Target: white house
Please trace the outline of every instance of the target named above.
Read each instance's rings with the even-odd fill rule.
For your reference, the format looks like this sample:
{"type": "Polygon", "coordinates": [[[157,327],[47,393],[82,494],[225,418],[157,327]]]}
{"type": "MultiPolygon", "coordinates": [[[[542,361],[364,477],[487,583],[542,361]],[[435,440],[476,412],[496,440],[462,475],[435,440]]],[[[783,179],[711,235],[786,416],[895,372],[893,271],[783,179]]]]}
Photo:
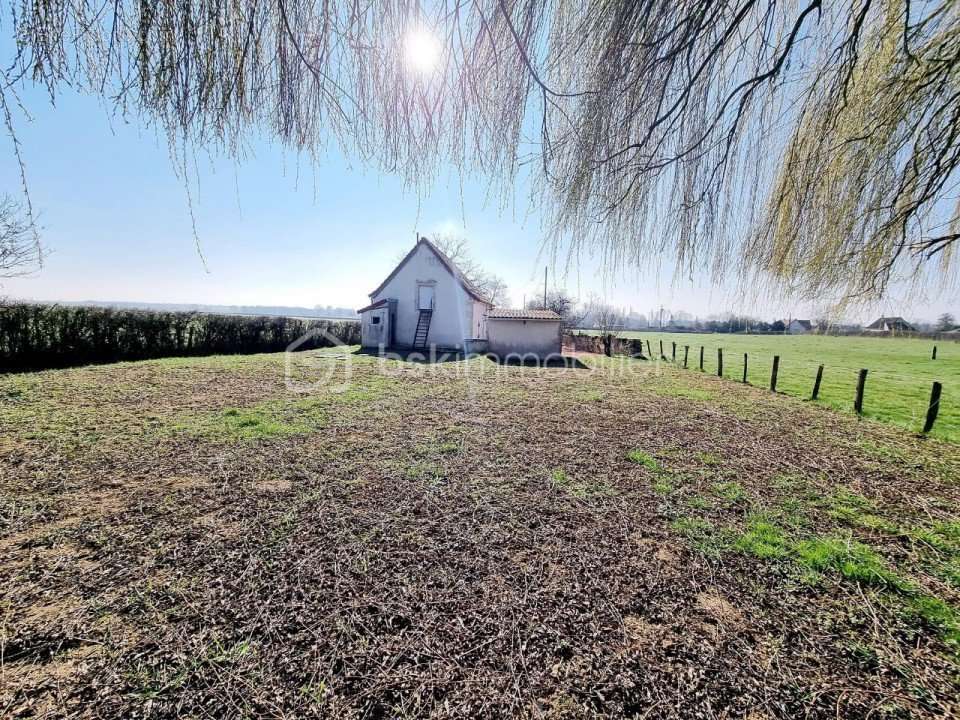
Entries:
{"type": "Polygon", "coordinates": [[[916,330],[913,326],[900,316],[893,317],[880,317],[872,323],[866,326],[865,330],[869,332],[886,332],[895,333],[912,332],[916,330]]]}
{"type": "Polygon", "coordinates": [[[423,350],[430,346],[461,351],[471,349],[471,341],[487,338],[486,315],[492,305],[469,281],[443,252],[425,237],[420,237],[413,248],[382,283],[369,295],[371,303],[358,311],[361,316],[361,344],[365,347],[387,347],[423,350]]]}
{"type": "Polygon", "coordinates": [[[787,326],[787,334],[806,334],[812,332],[812,322],[807,320],[792,319],[787,326]]]}
{"type": "Polygon", "coordinates": [[[426,350],[431,347],[466,352],[490,351],[503,358],[513,354],[542,357],[561,352],[560,316],[551,311],[496,309],[443,252],[425,237],[420,237],[412,249],[382,283],[369,295],[371,303],[358,311],[361,316],[361,343],[363,347],[426,350]]]}

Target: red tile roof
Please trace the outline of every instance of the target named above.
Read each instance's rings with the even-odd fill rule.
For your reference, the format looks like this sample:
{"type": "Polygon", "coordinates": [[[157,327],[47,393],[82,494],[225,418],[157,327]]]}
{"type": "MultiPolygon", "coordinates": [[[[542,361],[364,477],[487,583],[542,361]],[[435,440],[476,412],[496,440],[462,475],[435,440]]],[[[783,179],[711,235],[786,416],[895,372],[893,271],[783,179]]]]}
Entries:
{"type": "Polygon", "coordinates": [[[510,319],[533,320],[547,320],[558,321],[562,319],[556,312],[549,310],[533,310],[502,308],[493,308],[487,313],[487,317],[491,319],[510,319]]]}

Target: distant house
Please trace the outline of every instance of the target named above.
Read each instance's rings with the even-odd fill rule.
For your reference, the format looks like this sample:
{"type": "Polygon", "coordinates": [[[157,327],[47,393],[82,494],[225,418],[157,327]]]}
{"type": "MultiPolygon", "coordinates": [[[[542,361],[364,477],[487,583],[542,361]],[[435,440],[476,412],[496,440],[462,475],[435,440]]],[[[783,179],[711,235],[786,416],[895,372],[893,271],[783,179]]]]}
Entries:
{"type": "Polygon", "coordinates": [[[511,353],[541,356],[561,352],[560,316],[551,311],[536,311],[497,309],[440,249],[425,237],[421,238],[380,285],[369,294],[370,304],[357,311],[361,317],[361,345],[368,348],[412,349],[424,352],[431,348],[464,352],[481,352],[487,349],[503,357],[511,353]]]}
{"type": "Polygon", "coordinates": [[[786,331],[787,333],[796,335],[809,333],[813,331],[812,321],[806,320],[795,319],[790,321],[789,325],[787,325],[786,331]]]}
{"type": "Polygon", "coordinates": [[[895,317],[880,317],[872,323],[866,326],[865,330],[871,332],[912,332],[916,329],[902,317],[897,316],[895,317]]]}

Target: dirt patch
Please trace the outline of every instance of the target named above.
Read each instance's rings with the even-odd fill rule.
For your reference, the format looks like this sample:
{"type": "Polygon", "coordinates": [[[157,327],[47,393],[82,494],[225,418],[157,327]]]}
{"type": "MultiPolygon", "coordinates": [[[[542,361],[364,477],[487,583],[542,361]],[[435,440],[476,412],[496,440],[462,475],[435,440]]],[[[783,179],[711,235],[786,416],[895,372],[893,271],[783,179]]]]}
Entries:
{"type": "Polygon", "coordinates": [[[10,717],[56,717],[65,711],[65,701],[70,694],[70,690],[78,679],[86,676],[92,667],[101,659],[102,650],[98,645],[88,644],[69,648],[40,663],[5,663],[0,676],[0,706],[5,707],[10,717]],[[23,697],[29,697],[30,701],[23,701],[23,697]]]}
{"type": "Polygon", "coordinates": [[[74,598],[59,598],[49,600],[45,604],[35,603],[26,608],[10,609],[10,615],[5,619],[15,627],[17,632],[29,629],[45,631],[69,623],[71,618],[76,616],[82,605],[74,598]],[[19,609],[19,615],[13,614],[19,609]]]}
{"type": "Polygon", "coordinates": [[[162,486],[168,490],[178,491],[185,490],[192,490],[203,487],[209,484],[209,480],[205,477],[193,475],[184,475],[180,476],[172,476],[163,478],[161,482],[162,486]]]}
{"type": "Polygon", "coordinates": [[[696,605],[714,621],[721,625],[733,628],[743,626],[744,616],[738,609],[715,590],[697,593],[696,600],[696,605]]]}
{"type": "Polygon", "coordinates": [[[659,562],[669,567],[674,568],[678,566],[680,559],[676,553],[669,549],[664,547],[659,547],[654,554],[655,559],[659,562]]]}
{"type": "Polygon", "coordinates": [[[258,492],[270,494],[271,493],[283,493],[289,491],[292,487],[291,480],[275,478],[256,481],[253,485],[254,489],[258,492]]]}
{"type": "Polygon", "coordinates": [[[243,525],[231,519],[229,515],[221,511],[212,511],[199,516],[194,520],[195,524],[205,532],[212,532],[223,538],[235,538],[241,535],[243,531],[243,525]]]}
{"type": "Polygon", "coordinates": [[[663,632],[662,626],[652,624],[640,617],[634,616],[625,616],[623,622],[624,630],[627,646],[631,648],[643,647],[652,641],[663,632]]]}

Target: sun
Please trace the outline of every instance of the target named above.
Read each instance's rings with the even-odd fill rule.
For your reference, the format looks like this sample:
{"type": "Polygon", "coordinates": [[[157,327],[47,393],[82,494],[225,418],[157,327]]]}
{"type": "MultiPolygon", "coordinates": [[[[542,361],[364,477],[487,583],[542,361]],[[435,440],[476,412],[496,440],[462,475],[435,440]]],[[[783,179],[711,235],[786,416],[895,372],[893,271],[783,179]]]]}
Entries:
{"type": "Polygon", "coordinates": [[[407,33],[404,43],[404,53],[407,64],[414,71],[421,74],[427,74],[432,72],[438,67],[441,51],[439,40],[428,29],[418,28],[407,33]]]}

